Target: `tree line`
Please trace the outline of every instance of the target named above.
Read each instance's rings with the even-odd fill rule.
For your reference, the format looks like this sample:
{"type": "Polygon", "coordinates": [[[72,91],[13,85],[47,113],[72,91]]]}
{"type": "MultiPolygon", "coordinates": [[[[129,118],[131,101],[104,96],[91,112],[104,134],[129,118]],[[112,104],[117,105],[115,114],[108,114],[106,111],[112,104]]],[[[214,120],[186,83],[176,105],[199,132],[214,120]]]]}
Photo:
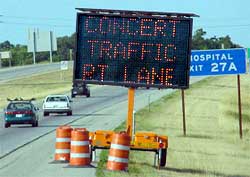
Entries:
{"type": "MultiPolygon", "coordinates": [[[[202,28],[197,30],[196,30],[192,38],[192,49],[199,50],[214,49],[218,49],[222,48],[222,46],[225,48],[240,48],[241,46],[232,42],[230,36],[221,37],[217,37],[215,36],[210,38],[206,38],[206,33],[202,28]]],[[[16,44],[16,45],[12,44],[8,41],[3,41],[5,42],[0,43],[0,51],[11,51],[12,55],[11,62],[12,66],[15,66],[31,64],[33,63],[33,54],[27,52],[27,45],[16,44]]],[[[60,37],[57,38],[57,48],[58,48],[56,52],[53,52],[53,61],[56,62],[63,60],[69,60],[70,58],[70,54],[69,50],[72,49],[74,54],[75,46],[75,33],[70,36],[66,36],[60,37]]],[[[36,53],[36,62],[39,63],[44,62],[48,62],[49,60],[49,52],[40,52],[36,53]]],[[[7,60],[2,60],[2,66],[9,66],[9,61],[7,60]]]]}

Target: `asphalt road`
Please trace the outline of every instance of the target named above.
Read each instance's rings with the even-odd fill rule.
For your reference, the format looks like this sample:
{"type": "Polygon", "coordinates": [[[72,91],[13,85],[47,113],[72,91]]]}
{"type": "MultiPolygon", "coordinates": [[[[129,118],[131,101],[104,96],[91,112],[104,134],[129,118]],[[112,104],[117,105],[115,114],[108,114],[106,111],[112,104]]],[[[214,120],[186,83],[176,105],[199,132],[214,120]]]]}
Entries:
{"type": "MultiPolygon", "coordinates": [[[[73,113],[72,117],[53,115],[42,119],[39,123],[39,127],[35,128],[24,126],[16,126],[6,129],[0,129],[0,140],[2,148],[2,157],[0,160],[0,177],[52,177],[57,176],[66,177],[70,176],[75,177],[86,176],[91,177],[95,176],[95,168],[92,167],[88,168],[68,168],[66,164],[51,164],[54,154],[55,134],[55,130],[59,125],[71,122],[70,124],[74,127],[86,127],[89,131],[102,130],[106,130],[113,129],[126,120],[127,108],[127,89],[120,87],[105,86],[101,87],[98,87],[91,91],[93,96],[89,98],[81,97],[74,98],[73,113]]],[[[147,105],[150,95],[150,102],[154,101],[174,90],[141,90],[136,90],[135,105],[135,110],[138,110],[147,105]]]]}
{"type": "MultiPolygon", "coordinates": [[[[28,126],[16,126],[6,129],[1,127],[0,130],[0,175],[2,177],[34,176],[41,177],[59,176],[63,177],[70,176],[89,176],[87,177],[95,176],[95,168],[74,169],[66,168],[65,164],[55,165],[50,164],[53,159],[54,151],[55,129],[60,125],[69,123],[75,127],[84,127],[92,131],[100,129],[107,130],[112,129],[121,124],[126,119],[127,109],[127,89],[122,87],[102,86],[94,88],[91,92],[92,98],[78,97],[73,100],[73,116],[52,115],[45,118],[41,115],[41,119],[39,122],[39,127],[35,128],[28,126]]],[[[147,105],[150,97],[150,103],[173,91],[172,89],[162,90],[146,90],[141,89],[136,90],[135,109],[138,110],[147,105]]],[[[192,81],[200,80],[202,78],[196,78],[192,81]]],[[[2,119],[0,124],[4,125],[2,119]]]]}
{"type": "Polygon", "coordinates": [[[20,147],[25,144],[53,130],[60,125],[66,124],[70,122],[73,122],[80,118],[83,118],[96,112],[120,102],[127,99],[127,89],[123,88],[119,88],[108,86],[110,87],[99,87],[94,89],[92,93],[93,97],[88,98],[82,97],[78,97],[74,98],[73,105],[73,116],[70,116],[53,114],[47,117],[43,117],[42,112],[41,105],[40,108],[40,119],[38,128],[32,128],[30,124],[24,125],[13,125],[9,128],[3,128],[4,120],[0,118],[0,126],[1,124],[0,133],[0,143],[1,141],[0,150],[0,158],[13,151],[18,147],[20,147]]]}
{"type": "MultiPolygon", "coordinates": [[[[11,80],[36,74],[44,73],[53,71],[60,70],[60,63],[49,63],[47,64],[39,64],[23,66],[7,68],[0,69],[0,83],[2,83],[11,80]]],[[[69,63],[70,67],[72,67],[72,62],[69,63]]]]}

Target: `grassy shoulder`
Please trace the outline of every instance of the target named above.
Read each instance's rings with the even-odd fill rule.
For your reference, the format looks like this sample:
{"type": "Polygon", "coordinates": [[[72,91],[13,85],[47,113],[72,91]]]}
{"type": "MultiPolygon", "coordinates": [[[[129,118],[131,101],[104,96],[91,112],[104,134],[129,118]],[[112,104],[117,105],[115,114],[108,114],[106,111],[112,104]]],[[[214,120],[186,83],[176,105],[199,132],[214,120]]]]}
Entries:
{"type": "MultiPolygon", "coordinates": [[[[243,140],[239,139],[238,103],[237,100],[237,80],[236,76],[217,77],[210,77],[191,86],[191,88],[185,91],[186,107],[186,116],[187,136],[183,137],[182,126],[181,93],[178,91],[153,103],[149,113],[148,108],[140,110],[136,115],[136,131],[153,131],[158,134],[167,135],[169,138],[169,144],[167,162],[167,166],[161,170],[158,170],[153,167],[153,158],[154,154],[151,152],[146,152],[130,151],[129,173],[119,172],[111,172],[105,171],[108,151],[102,151],[98,165],[97,172],[97,177],[110,176],[118,177],[125,176],[143,176],[147,177],[180,176],[186,177],[191,176],[250,176],[250,170],[249,166],[250,158],[250,96],[249,92],[250,86],[250,79],[249,75],[241,75],[241,82],[242,105],[243,119],[243,140]]],[[[117,129],[124,129],[125,123],[117,129]]]]}
{"type": "Polygon", "coordinates": [[[0,84],[0,108],[2,108],[6,106],[7,102],[6,98],[19,98],[21,97],[27,99],[32,98],[41,99],[45,97],[50,94],[55,94],[60,93],[69,92],[72,86],[72,70],[67,70],[63,71],[57,71],[44,74],[35,75],[28,77],[27,77],[20,79],[14,80],[0,84]]]}

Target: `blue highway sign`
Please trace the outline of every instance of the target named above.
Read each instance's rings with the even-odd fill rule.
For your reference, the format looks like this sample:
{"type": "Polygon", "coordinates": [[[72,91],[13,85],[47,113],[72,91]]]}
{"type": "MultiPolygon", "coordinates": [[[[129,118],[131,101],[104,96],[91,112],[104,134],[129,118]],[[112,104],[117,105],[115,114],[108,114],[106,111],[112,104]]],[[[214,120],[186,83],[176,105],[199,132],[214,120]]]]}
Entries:
{"type": "Polygon", "coordinates": [[[193,50],[191,53],[190,75],[191,76],[197,76],[216,75],[239,74],[247,73],[246,72],[246,53],[245,49],[241,48],[237,48],[239,49],[228,49],[206,50],[193,50]]]}

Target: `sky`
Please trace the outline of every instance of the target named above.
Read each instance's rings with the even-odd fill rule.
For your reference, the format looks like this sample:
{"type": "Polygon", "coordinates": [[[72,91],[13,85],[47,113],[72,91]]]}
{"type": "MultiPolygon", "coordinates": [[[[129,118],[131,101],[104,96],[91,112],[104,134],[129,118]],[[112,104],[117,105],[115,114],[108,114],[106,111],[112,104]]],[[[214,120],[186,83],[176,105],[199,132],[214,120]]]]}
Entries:
{"type": "Polygon", "coordinates": [[[195,17],[194,22],[193,31],[202,28],[207,32],[206,38],[215,36],[218,37],[230,36],[233,42],[239,44],[244,47],[250,47],[250,0],[170,0],[127,0],[123,1],[115,0],[0,0],[0,42],[8,40],[12,43],[17,44],[22,44],[27,45],[28,29],[38,28],[41,30],[53,30],[58,37],[68,35],[68,36],[75,32],[76,12],[75,8],[99,8],[108,9],[131,10],[153,11],[168,12],[190,13],[194,13],[200,16],[199,18],[195,17]]]}

